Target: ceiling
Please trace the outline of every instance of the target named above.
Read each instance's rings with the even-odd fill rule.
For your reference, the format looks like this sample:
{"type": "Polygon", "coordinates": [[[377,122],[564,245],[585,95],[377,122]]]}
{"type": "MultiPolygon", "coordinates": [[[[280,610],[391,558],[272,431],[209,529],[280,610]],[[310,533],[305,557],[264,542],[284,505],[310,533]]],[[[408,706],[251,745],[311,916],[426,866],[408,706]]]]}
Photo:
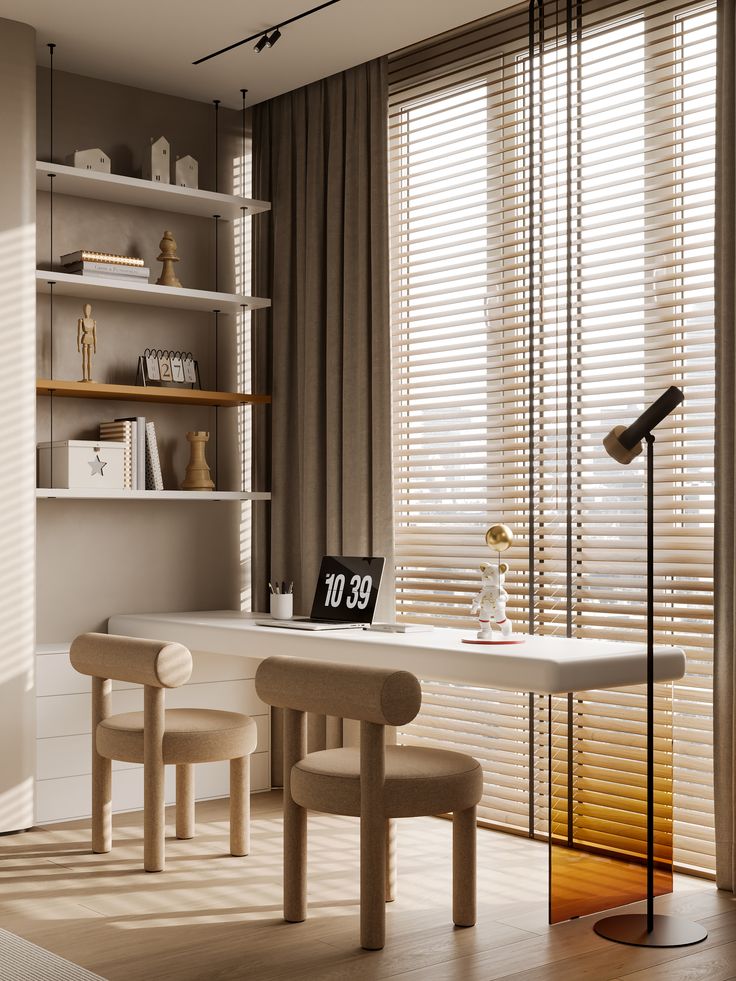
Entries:
{"type": "Polygon", "coordinates": [[[259,102],[486,15],[510,5],[511,0],[343,0],[283,29],[283,36],[273,48],[256,55],[250,43],[195,68],[191,63],[196,59],[317,5],[321,0],[179,0],[31,0],[0,0],[0,17],[31,24],[37,29],[39,63],[48,64],[47,42],[56,42],[54,66],[66,71],[202,101],[220,98],[223,105],[240,106],[240,88],[248,88],[248,104],[259,102]]]}

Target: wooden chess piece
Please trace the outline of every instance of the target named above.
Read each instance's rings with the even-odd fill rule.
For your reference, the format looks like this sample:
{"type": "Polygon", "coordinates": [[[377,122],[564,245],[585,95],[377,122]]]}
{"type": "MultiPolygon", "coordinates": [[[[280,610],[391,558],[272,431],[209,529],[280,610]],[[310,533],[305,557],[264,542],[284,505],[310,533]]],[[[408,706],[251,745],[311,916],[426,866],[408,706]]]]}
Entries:
{"type": "Polygon", "coordinates": [[[82,382],[92,382],[91,369],[92,353],[96,353],[96,322],[91,316],[92,308],[88,302],[83,308],[83,317],[78,319],[77,326],[77,349],[82,357],[82,382]]]}
{"type": "Polygon", "coordinates": [[[210,475],[210,470],[205,457],[205,445],[211,435],[206,431],[186,432],[186,437],[190,444],[190,460],[187,466],[184,480],[181,485],[181,490],[204,491],[214,490],[215,486],[210,475]]]}
{"type": "Polygon", "coordinates": [[[177,245],[170,231],[166,230],[159,244],[161,252],[157,259],[163,263],[163,268],[159,279],[156,281],[157,285],[162,285],[172,287],[182,287],[181,283],[174,272],[174,264],[180,260],[176,253],[177,245]]]}

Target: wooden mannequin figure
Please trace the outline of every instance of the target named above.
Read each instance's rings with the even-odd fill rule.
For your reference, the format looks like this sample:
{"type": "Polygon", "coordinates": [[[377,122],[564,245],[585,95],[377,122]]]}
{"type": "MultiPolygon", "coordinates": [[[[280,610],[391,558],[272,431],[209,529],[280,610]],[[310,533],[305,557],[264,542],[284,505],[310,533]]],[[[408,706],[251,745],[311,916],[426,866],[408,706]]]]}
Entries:
{"type": "Polygon", "coordinates": [[[88,302],[83,309],[84,316],[78,319],[77,326],[77,350],[82,354],[82,382],[92,382],[91,371],[92,353],[96,353],[96,322],[91,316],[92,308],[88,302]]]}

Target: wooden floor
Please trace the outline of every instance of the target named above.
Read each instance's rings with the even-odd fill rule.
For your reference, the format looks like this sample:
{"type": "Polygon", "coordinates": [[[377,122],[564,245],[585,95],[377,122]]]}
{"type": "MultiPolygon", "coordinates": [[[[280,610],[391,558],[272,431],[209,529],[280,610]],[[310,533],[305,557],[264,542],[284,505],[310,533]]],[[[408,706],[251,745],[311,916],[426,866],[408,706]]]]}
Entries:
{"type": "Polygon", "coordinates": [[[450,916],[450,824],[437,819],[418,818],[399,822],[399,888],[397,901],[387,906],[388,942],[383,952],[363,952],[358,945],[358,869],[357,822],[352,819],[310,814],[309,920],[302,924],[284,924],[280,915],[281,821],[278,793],[254,796],[252,855],[238,860],[227,855],[226,803],[215,801],[197,805],[197,839],[185,842],[167,839],[167,872],[148,875],[141,870],[140,814],[121,815],[115,819],[113,852],[105,857],[89,854],[87,822],[68,823],[0,839],[0,925],[113,981],[214,981],[296,979],[323,981],[400,978],[404,981],[596,981],[725,981],[736,978],[736,901],[703,880],[679,877],[674,895],[659,900],[658,909],[698,919],[709,929],[709,940],[695,948],[648,950],[610,944],[592,933],[593,916],[550,928],[546,922],[546,845],[487,831],[479,831],[479,919],[475,929],[453,929],[450,916]]]}

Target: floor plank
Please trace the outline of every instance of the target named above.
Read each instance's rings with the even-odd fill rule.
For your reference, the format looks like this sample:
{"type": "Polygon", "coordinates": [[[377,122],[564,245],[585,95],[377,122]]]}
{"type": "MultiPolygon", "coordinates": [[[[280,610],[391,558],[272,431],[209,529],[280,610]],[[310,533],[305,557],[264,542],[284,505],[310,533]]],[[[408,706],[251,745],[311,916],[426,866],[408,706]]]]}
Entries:
{"type": "MultiPolygon", "coordinates": [[[[359,874],[358,829],[356,820],[326,815],[309,815],[309,918],[304,924],[285,924],[281,917],[281,820],[278,793],[253,797],[253,847],[248,858],[232,858],[228,853],[227,801],[204,802],[197,807],[197,838],[188,842],[167,838],[167,871],[154,875],[142,872],[141,813],[115,816],[113,851],[107,855],[90,854],[88,822],[72,822],[0,839],[0,922],[4,927],[113,981],[277,981],[380,981],[621,981],[732,981],[736,976],[736,901],[707,882],[677,876],[675,893],[658,901],[658,909],[703,920],[711,934],[700,947],[655,952],[611,944],[593,933],[594,916],[549,927],[546,921],[547,851],[545,845],[488,831],[479,831],[478,925],[471,929],[454,929],[451,919],[451,828],[447,821],[421,818],[402,821],[399,828],[399,890],[396,902],[387,905],[387,947],[381,952],[363,952],[359,946],[359,874]]],[[[168,811],[169,833],[173,833],[173,812],[168,811]]]]}
{"type": "Polygon", "coordinates": [[[660,967],[635,972],[621,977],[616,981],[733,981],[736,976],[736,942],[716,946],[706,951],[694,951],[685,954],[673,964],[669,963],[660,967]]]}

